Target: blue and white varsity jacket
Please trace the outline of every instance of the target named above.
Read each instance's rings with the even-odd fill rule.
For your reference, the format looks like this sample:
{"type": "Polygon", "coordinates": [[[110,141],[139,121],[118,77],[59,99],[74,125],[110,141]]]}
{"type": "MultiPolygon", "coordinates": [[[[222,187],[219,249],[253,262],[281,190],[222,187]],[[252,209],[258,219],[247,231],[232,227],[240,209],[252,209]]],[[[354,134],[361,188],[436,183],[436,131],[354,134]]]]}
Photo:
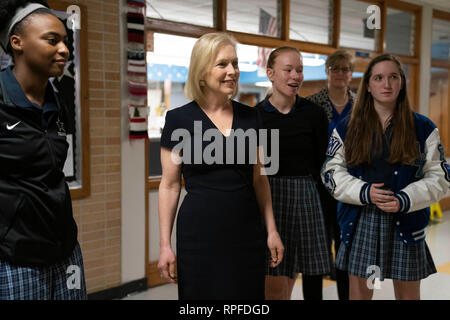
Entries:
{"type": "MultiPolygon", "coordinates": [[[[417,243],[425,239],[425,230],[428,224],[430,215],[429,206],[439,201],[447,192],[450,187],[450,167],[445,158],[438,130],[431,120],[420,114],[414,113],[416,133],[416,146],[420,151],[420,156],[413,165],[398,164],[392,172],[392,190],[400,203],[400,211],[394,214],[395,229],[399,237],[405,244],[410,245],[417,243]]],[[[337,218],[341,231],[341,239],[346,245],[350,245],[360,211],[363,206],[371,203],[369,192],[371,184],[365,181],[364,173],[361,166],[348,168],[346,164],[344,146],[344,142],[349,118],[345,118],[334,129],[329,141],[327,152],[327,158],[322,167],[321,174],[322,181],[331,195],[339,201],[338,206],[337,218]]]]}

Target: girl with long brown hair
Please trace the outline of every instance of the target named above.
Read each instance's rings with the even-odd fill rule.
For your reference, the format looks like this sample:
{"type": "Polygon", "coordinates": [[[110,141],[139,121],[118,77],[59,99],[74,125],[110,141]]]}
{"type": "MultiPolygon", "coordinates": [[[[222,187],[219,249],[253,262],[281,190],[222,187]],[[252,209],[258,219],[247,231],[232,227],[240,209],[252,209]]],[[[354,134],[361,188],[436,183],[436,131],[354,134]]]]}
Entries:
{"type": "Polygon", "coordinates": [[[339,123],[330,137],[326,160],[322,168],[322,179],[329,192],[340,202],[338,209],[338,220],[341,230],[342,243],[338,252],[336,261],[337,267],[349,273],[350,287],[350,299],[371,299],[377,282],[389,278],[393,280],[396,299],[420,299],[420,280],[437,271],[425,240],[425,229],[429,220],[429,206],[442,198],[450,187],[449,170],[436,126],[426,117],[411,111],[406,89],[406,77],[398,60],[392,55],[384,54],[375,58],[370,62],[361,82],[351,116],[339,123]]]}

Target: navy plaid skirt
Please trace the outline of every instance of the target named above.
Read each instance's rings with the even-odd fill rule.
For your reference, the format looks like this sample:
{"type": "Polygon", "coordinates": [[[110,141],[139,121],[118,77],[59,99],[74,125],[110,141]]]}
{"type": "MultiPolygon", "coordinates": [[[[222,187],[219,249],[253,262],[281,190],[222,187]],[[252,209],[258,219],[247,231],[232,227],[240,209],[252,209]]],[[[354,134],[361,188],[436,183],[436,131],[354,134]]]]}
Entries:
{"type": "Polygon", "coordinates": [[[394,213],[386,213],[382,211],[374,205],[366,205],[361,212],[350,247],[348,247],[342,242],[336,258],[336,265],[338,269],[346,270],[349,274],[364,278],[368,278],[375,273],[369,266],[378,266],[380,272],[379,277],[382,282],[385,278],[402,281],[415,281],[423,279],[431,274],[436,273],[436,268],[425,240],[413,245],[407,245],[402,242],[396,232],[393,220],[394,213]]]}
{"type": "Polygon", "coordinates": [[[0,260],[0,300],[86,300],[87,298],[81,249],[78,243],[71,256],[62,262],[43,267],[23,267],[15,266],[0,260]]]}
{"type": "Polygon", "coordinates": [[[318,193],[314,180],[311,176],[293,177],[269,177],[273,208],[276,225],[285,249],[283,260],[275,269],[269,266],[271,256],[268,250],[266,265],[266,274],[276,276],[287,276],[291,278],[295,278],[297,273],[301,273],[307,275],[320,275],[329,273],[331,269],[329,254],[327,247],[326,234],[323,216],[318,193]]]}

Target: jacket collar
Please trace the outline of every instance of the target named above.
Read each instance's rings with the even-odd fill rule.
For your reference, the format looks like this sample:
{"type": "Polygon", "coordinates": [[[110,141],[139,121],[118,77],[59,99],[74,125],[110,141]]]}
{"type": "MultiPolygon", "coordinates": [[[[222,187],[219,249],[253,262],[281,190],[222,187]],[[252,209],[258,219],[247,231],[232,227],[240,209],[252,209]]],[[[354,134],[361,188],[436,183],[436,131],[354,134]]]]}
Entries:
{"type": "Polygon", "coordinates": [[[42,108],[38,105],[30,101],[26,96],[20,85],[14,75],[11,66],[5,70],[0,73],[0,75],[4,88],[4,94],[8,94],[9,101],[14,105],[18,107],[31,108],[29,107],[40,109],[45,113],[51,111],[59,111],[59,104],[54,91],[52,85],[49,80],[47,84],[44,101],[42,108]]]}
{"type": "MultiPolygon", "coordinates": [[[[275,113],[279,113],[281,114],[270,102],[269,100],[270,96],[267,96],[263,102],[262,105],[263,109],[267,112],[275,113]]],[[[289,112],[289,113],[286,114],[292,114],[295,110],[297,105],[301,100],[302,99],[301,97],[297,95],[296,98],[296,100],[293,106],[289,112]]]]}

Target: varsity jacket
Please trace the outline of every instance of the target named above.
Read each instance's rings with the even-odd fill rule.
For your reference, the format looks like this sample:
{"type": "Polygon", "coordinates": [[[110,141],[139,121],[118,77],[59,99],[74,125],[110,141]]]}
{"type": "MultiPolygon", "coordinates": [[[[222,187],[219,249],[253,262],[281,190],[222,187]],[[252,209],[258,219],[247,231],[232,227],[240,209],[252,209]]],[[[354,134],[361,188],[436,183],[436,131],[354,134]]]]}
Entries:
{"type": "MultiPolygon", "coordinates": [[[[425,239],[425,229],[428,224],[430,215],[429,206],[439,201],[446,193],[450,186],[450,168],[445,158],[438,131],[435,125],[426,116],[414,113],[416,136],[416,147],[419,148],[420,156],[413,165],[407,165],[401,164],[395,165],[391,177],[391,190],[400,203],[400,209],[398,213],[393,213],[395,228],[400,240],[408,245],[412,245],[425,239]]],[[[344,244],[349,245],[356,226],[359,214],[362,207],[371,203],[369,190],[370,191],[371,184],[365,181],[364,173],[360,165],[350,168],[346,166],[344,144],[349,116],[335,128],[330,138],[327,153],[327,158],[321,169],[321,177],[324,184],[330,194],[339,201],[337,216],[341,231],[341,238],[344,244]]]]}
{"type": "MultiPolygon", "coordinates": [[[[60,120],[61,113],[58,101],[56,98],[57,110],[48,113],[47,125],[43,126],[42,110],[35,107],[25,107],[14,105],[4,85],[11,86],[12,81],[3,82],[12,77],[12,73],[5,77],[3,73],[11,70],[2,72],[0,79],[0,259],[15,265],[31,266],[36,265],[47,265],[61,261],[71,254],[77,242],[77,227],[72,215],[72,209],[70,193],[62,170],[66,157],[68,147],[63,124],[60,120]]],[[[50,93],[55,94],[51,89],[50,93]]],[[[13,84],[17,87],[18,83],[13,84]]]]}

